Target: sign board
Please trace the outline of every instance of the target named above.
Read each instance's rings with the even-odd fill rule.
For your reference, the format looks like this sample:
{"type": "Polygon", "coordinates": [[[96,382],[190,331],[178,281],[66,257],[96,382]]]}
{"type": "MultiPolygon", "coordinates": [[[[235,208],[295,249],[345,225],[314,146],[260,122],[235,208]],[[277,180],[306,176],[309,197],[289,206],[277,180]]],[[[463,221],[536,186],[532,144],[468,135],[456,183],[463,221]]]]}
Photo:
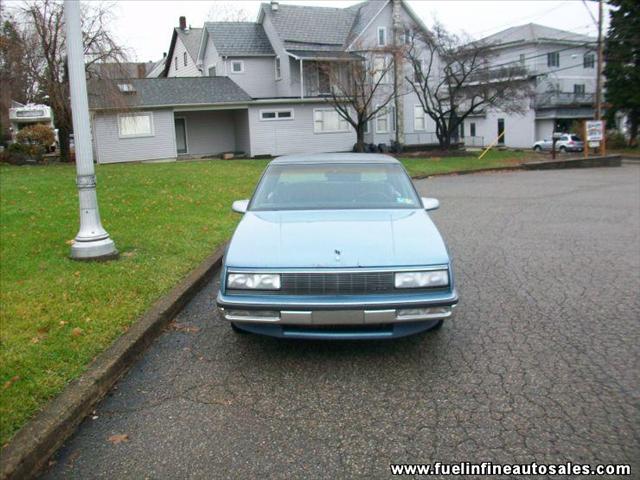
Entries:
{"type": "Polygon", "coordinates": [[[552,137],[554,140],[558,140],[562,137],[562,133],[560,132],[554,132],[552,136],[552,137]]]}
{"type": "Polygon", "coordinates": [[[599,121],[586,121],[586,142],[601,142],[604,138],[604,121],[599,121]]]}
{"type": "Polygon", "coordinates": [[[598,148],[600,146],[600,142],[598,141],[592,141],[588,142],[588,147],[591,148],[598,148]]]}

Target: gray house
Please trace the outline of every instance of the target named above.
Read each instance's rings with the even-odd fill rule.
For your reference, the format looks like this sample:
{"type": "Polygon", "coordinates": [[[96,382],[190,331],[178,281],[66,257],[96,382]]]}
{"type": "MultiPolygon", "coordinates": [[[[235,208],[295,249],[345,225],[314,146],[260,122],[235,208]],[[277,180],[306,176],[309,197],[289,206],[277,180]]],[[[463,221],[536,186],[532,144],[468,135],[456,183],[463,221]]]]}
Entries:
{"type": "MultiPolygon", "coordinates": [[[[363,61],[359,53],[369,48],[383,51],[392,41],[392,15],[394,8],[406,30],[426,28],[403,0],[370,0],[345,8],[281,5],[276,2],[262,4],[257,22],[205,22],[202,28],[189,28],[183,16],[173,34],[162,77],[118,82],[111,95],[102,94],[108,90],[96,83],[89,86],[96,159],[101,163],[178,158],[182,156],[202,156],[233,152],[248,156],[275,155],[305,152],[351,151],[356,139],[354,129],[339,116],[327,100],[331,80],[324,72],[327,64],[338,69],[344,62],[363,61]]],[[[405,92],[398,113],[392,106],[380,112],[368,128],[366,141],[373,143],[390,143],[395,136],[396,123],[404,125],[403,131],[406,144],[423,144],[434,140],[433,127],[413,94],[405,92]]],[[[383,53],[378,60],[383,65],[392,59],[383,53]]]]}

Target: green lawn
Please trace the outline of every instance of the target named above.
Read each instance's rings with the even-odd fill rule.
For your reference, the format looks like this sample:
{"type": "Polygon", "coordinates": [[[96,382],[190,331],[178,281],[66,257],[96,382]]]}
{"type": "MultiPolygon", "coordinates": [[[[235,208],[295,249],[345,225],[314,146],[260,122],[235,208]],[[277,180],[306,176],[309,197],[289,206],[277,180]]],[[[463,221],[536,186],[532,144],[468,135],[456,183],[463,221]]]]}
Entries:
{"type": "MultiPolygon", "coordinates": [[[[78,229],[78,212],[74,166],[20,167],[0,165],[0,440],[2,444],[70,380],[78,376],[94,357],[102,351],[160,296],[171,288],[202,260],[229,237],[239,218],[229,210],[232,200],[248,197],[266,164],[266,160],[204,161],[157,164],[130,164],[99,166],[97,170],[100,206],[103,222],[122,254],[119,260],[105,263],[86,263],[71,261],[68,257],[71,241],[78,229]]],[[[413,175],[505,165],[522,158],[521,154],[496,152],[479,162],[475,157],[402,160],[413,175]]]]}
{"type": "Polygon", "coordinates": [[[466,171],[482,169],[516,165],[524,161],[527,156],[531,156],[531,152],[497,151],[491,151],[480,160],[478,160],[479,152],[475,156],[461,157],[423,158],[401,158],[409,173],[413,176],[419,176],[444,173],[455,171],[466,171]]]}

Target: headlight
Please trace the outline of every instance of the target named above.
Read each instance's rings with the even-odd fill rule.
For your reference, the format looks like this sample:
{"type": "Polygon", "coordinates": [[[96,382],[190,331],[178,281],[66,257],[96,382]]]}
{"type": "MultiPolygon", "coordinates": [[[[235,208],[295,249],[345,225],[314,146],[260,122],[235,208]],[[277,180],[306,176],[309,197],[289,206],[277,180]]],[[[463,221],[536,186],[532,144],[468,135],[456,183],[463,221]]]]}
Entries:
{"type": "Polygon", "coordinates": [[[278,274],[238,273],[229,273],[227,279],[227,288],[234,289],[245,289],[268,290],[276,290],[280,289],[280,275],[278,274]]]}
{"type": "Polygon", "coordinates": [[[403,272],[395,274],[395,288],[419,288],[440,287],[449,286],[449,279],[448,270],[435,270],[433,271],[403,272]]]}

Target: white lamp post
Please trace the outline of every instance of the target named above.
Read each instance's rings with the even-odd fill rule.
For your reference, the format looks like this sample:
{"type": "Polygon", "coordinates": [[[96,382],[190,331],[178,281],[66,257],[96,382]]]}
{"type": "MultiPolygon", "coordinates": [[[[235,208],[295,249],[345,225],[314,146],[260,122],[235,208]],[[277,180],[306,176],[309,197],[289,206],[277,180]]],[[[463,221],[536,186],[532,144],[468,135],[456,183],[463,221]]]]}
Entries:
{"type": "Polygon", "coordinates": [[[96,180],[93,159],[84,59],[84,50],[82,40],[80,8],[80,2],[76,0],[64,0],[64,10],[70,91],[74,135],[75,151],[80,212],[80,228],[71,250],[71,258],[79,260],[87,260],[115,258],[118,254],[114,242],[102,226],[98,206],[96,188],[96,180]]]}

